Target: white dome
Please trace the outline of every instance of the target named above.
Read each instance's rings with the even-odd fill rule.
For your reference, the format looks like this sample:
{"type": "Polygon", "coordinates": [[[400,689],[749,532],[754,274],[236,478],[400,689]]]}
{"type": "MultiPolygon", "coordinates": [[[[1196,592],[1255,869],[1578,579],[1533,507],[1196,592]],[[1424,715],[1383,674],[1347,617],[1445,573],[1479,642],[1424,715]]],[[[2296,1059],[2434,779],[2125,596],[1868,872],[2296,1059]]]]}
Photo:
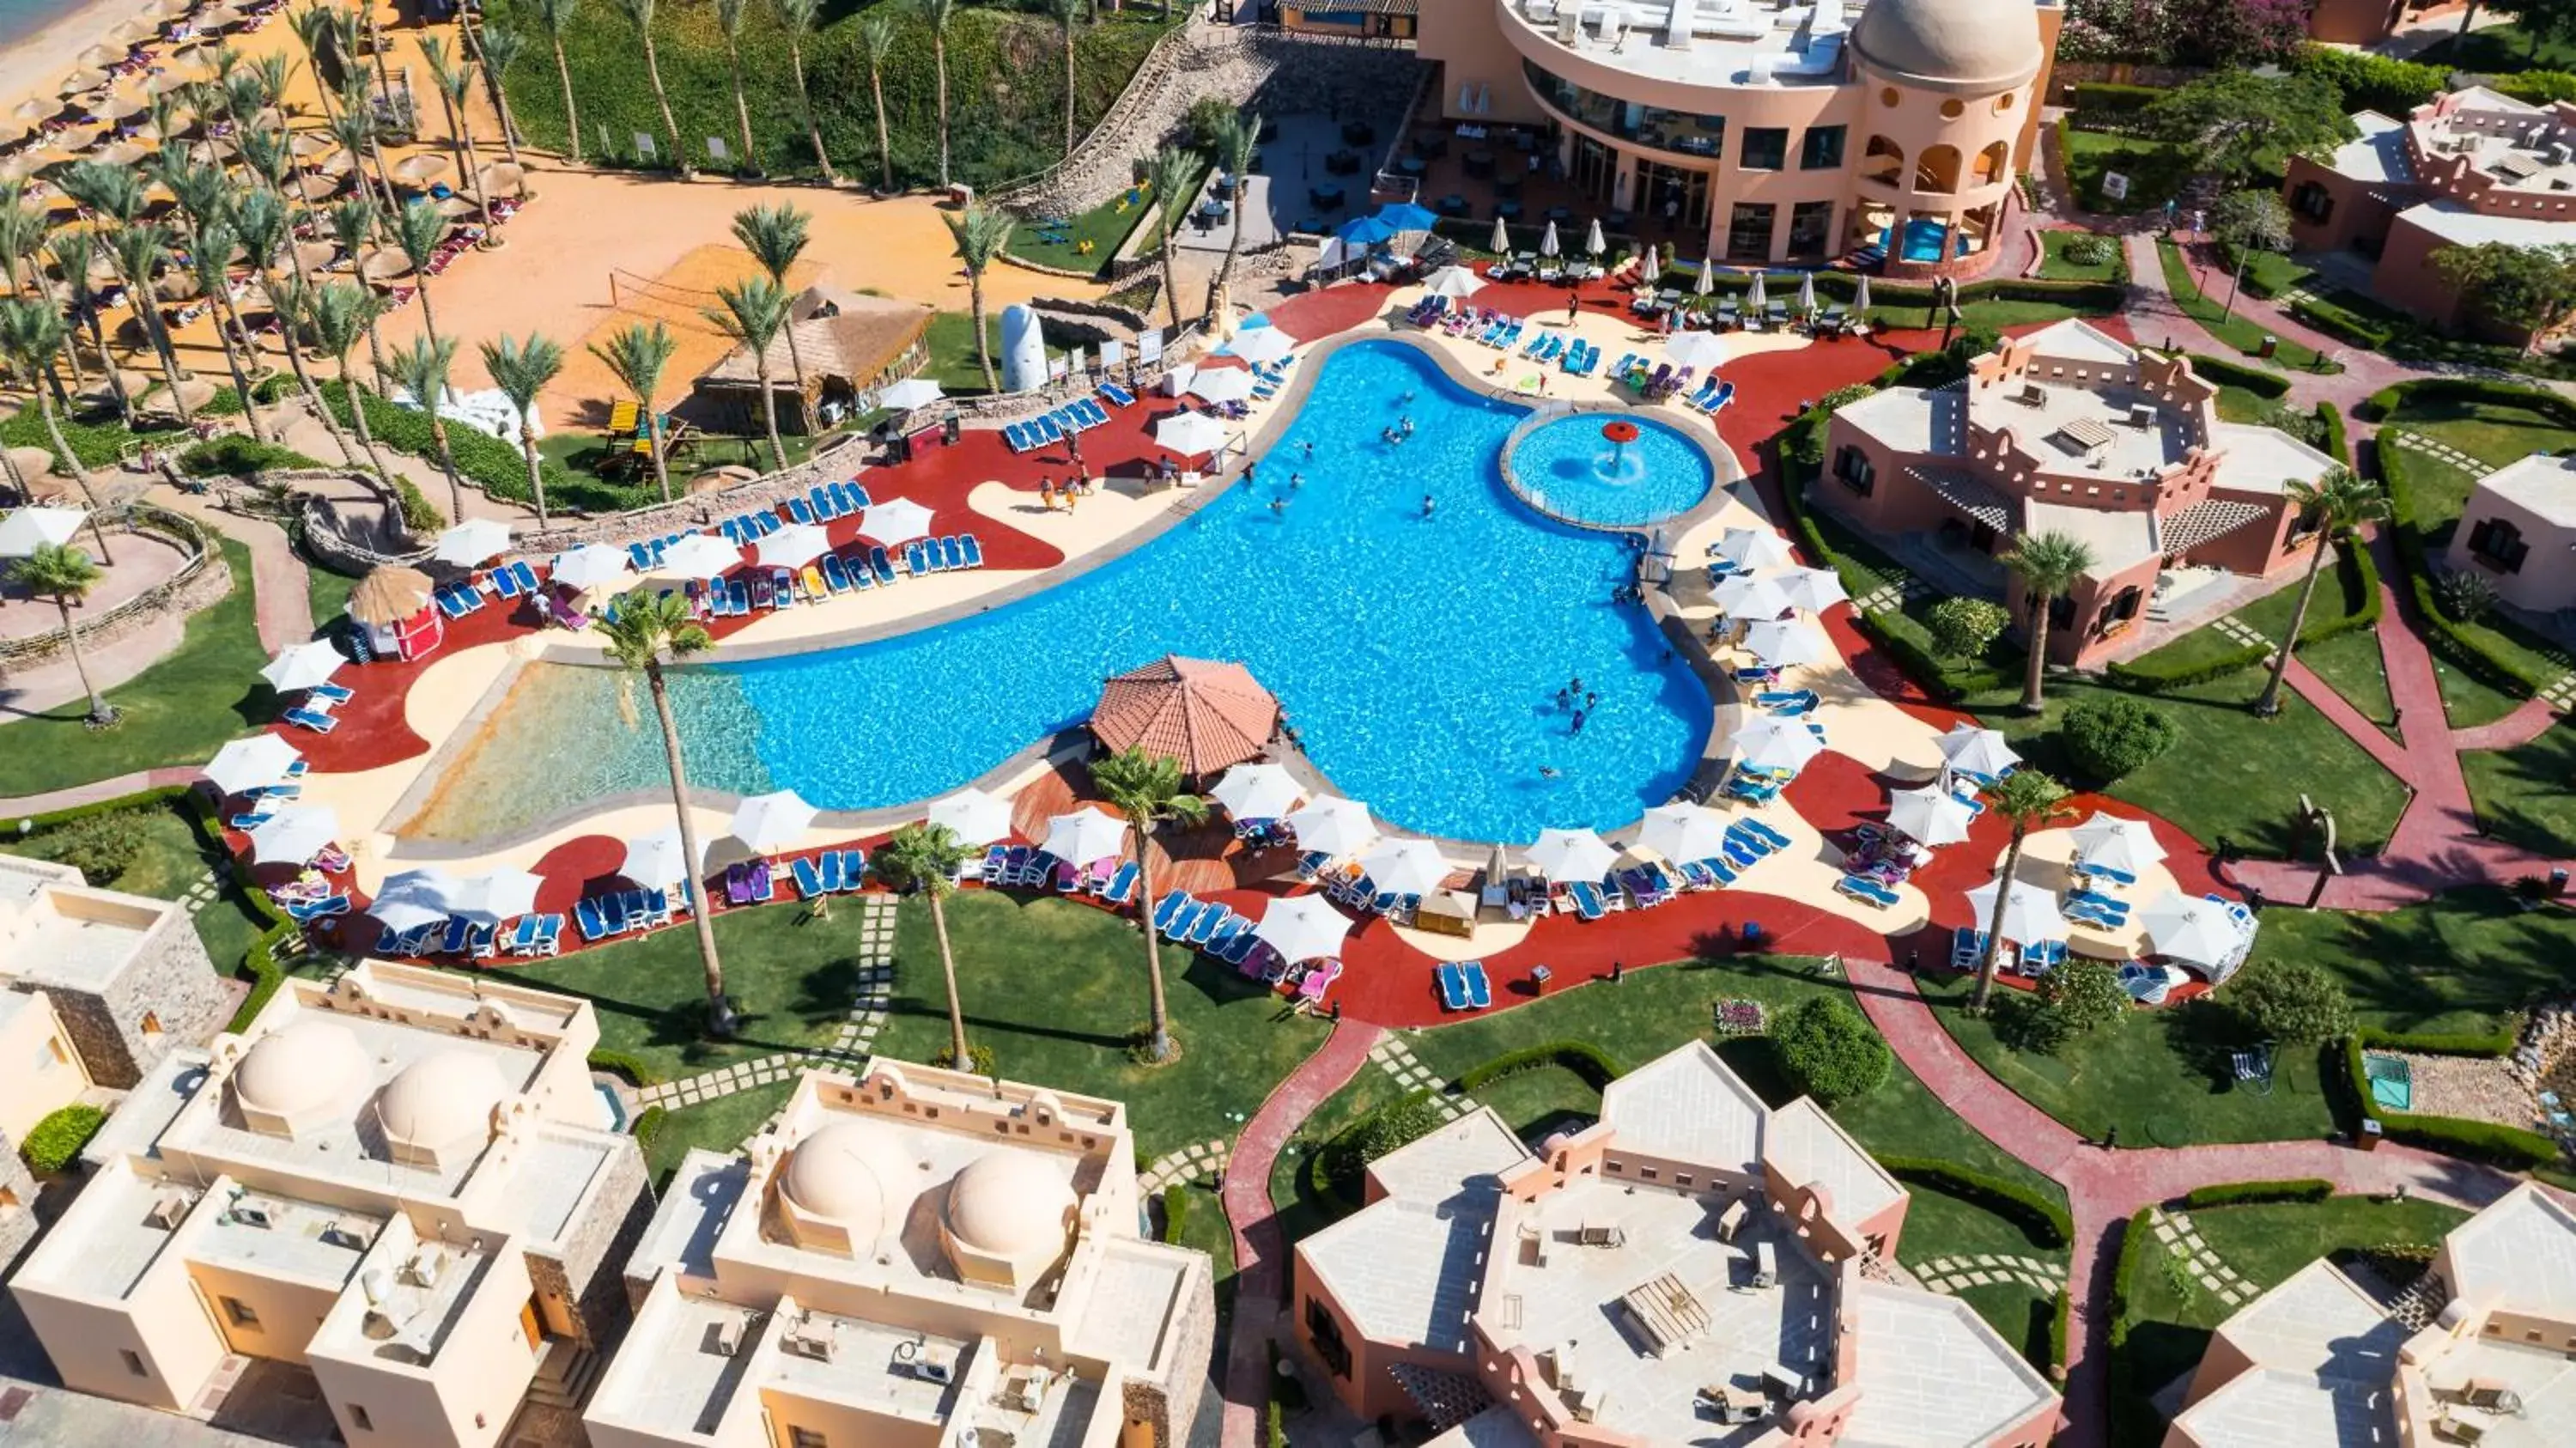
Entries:
{"type": "Polygon", "coordinates": [[[1944,93],[1987,95],[2010,91],[2035,77],[2043,57],[2035,6],[2031,0],[1870,0],[1850,31],[1849,44],[1864,66],[1879,77],[1944,93]]]}
{"type": "Polygon", "coordinates": [[[256,1040],[242,1056],[231,1077],[237,1099],[250,1110],[277,1116],[296,1116],[351,1092],[365,1077],[369,1065],[365,1051],[345,1026],[326,1020],[303,1018],[256,1040]]]}
{"type": "Polygon", "coordinates": [[[513,1091],[489,1056],[456,1049],[426,1057],[403,1069],[383,1090],[378,1111],[387,1138],[396,1144],[433,1150],[489,1133],[493,1109],[513,1091]]]}
{"type": "Polygon", "coordinates": [[[957,1241],[976,1251],[1003,1257],[1018,1257],[1038,1250],[1061,1248],[1077,1197],[1068,1181],[1039,1158],[1013,1150],[980,1157],[958,1172],[952,1182],[946,1206],[947,1229],[957,1241]]]}
{"type": "Polygon", "coordinates": [[[842,1121],[818,1130],[795,1147],[781,1179],[783,1192],[793,1205],[806,1213],[835,1222],[848,1231],[854,1245],[872,1241],[883,1233],[897,1205],[905,1199],[900,1193],[906,1167],[880,1133],[861,1121],[842,1121]]]}

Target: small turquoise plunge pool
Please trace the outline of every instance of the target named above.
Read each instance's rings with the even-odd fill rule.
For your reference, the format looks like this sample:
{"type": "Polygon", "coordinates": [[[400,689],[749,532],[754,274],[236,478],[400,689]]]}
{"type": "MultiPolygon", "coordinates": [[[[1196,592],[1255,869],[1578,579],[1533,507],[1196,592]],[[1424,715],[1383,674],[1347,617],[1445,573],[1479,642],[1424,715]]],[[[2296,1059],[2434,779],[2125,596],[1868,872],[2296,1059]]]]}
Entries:
{"type": "MultiPolygon", "coordinates": [[[[1023,747],[1085,720],[1105,678],[1169,653],[1241,661],[1281,700],[1312,758],[1339,788],[1400,828],[1472,840],[1523,843],[1547,826],[1619,827],[1670,796],[1699,760],[1710,725],[1711,699],[1638,605],[1614,598],[1634,569],[1631,539],[1550,522],[1511,495],[1500,476],[1500,448],[1527,410],[1459,387],[1422,353],[1401,342],[1362,342],[1328,356],[1304,405],[1259,463],[1256,483],[1238,484],[1162,536],[1109,563],[993,611],[867,644],[673,672],[673,695],[693,785],[743,793],[790,787],[824,809],[864,809],[925,800],[969,784],[1023,747]],[[1410,417],[1410,441],[1384,437],[1410,417]]],[[[622,724],[612,670],[532,664],[403,834],[456,841],[490,838],[551,820],[610,794],[664,786],[667,778],[656,731],[622,724]]]]}

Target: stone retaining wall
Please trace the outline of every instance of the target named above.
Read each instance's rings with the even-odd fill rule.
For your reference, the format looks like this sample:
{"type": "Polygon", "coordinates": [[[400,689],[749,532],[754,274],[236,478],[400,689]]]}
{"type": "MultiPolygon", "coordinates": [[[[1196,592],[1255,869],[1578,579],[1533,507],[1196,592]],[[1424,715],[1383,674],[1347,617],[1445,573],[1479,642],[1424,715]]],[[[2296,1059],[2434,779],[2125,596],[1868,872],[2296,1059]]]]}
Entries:
{"type": "MultiPolygon", "coordinates": [[[[78,626],[83,650],[103,649],[174,612],[182,617],[205,609],[229,594],[234,584],[230,567],[223,565],[210,533],[186,515],[139,502],[109,515],[110,526],[122,523],[124,532],[149,531],[179,541],[191,554],[175,576],[100,614],[80,616],[78,626]]],[[[65,634],[58,628],[43,635],[0,641],[0,676],[50,663],[65,651],[65,634]]]]}

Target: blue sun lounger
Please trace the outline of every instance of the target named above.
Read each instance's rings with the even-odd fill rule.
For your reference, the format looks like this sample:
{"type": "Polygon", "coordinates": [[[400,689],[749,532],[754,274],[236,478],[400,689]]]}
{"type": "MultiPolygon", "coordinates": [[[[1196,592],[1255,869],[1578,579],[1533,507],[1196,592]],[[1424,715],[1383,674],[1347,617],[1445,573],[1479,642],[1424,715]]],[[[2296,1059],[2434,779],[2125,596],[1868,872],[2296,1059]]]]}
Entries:
{"type": "Polygon", "coordinates": [[[281,717],[287,722],[317,733],[328,734],[337,727],[339,721],[335,716],[305,707],[298,707],[285,711],[281,717]]]}
{"type": "Polygon", "coordinates": [[[1171,890],[1157,902],[1150,920],[1151,927],[1156,930],[1164,930],[1191,900],[1187,893],[1179,890],[1171,890]]]}
{"type": "Polygon", "coordinates": [[[941,538],[940,543],[945,570],[962,570],[971,566],[966,559],[962,544],[959,538],[955,536],[941,538]]]}
{"type": "Polygon", "coordinates": [[[1110,381],[1105,381],[1099,384],[1098,391],[1113,407],[1124,408],[1132,405],[1136,400],[1134,395],[1118,383],[1110,381]]]}
{"type": "Polygon", "coordinates": [[[2020,965],[2022,974],[2034,976],[2044,975],[2065,962],[2068,951],[2067,943],[2062,941],[2036,942],[2022,947],[2020,965]]]}
{"type": "Polygon", "coordinates": [[[1237,916],[1229,916],[1219,926],[1210,939],[1202,945],[1203,952],[1222,959],[1224,952],[1232,947],[1238,937],[1246,931],[1250,923],[1237,916]]]}
{"type": "Polygon", "coordinates": [[[1894,891],[1874,881],[1861,876],[1847,874],[1838,879],[1835,886],[1837,891],[1882,908],[1894,907],[1900,899],[1894,891]]]}
{"type": "Polygon", "coordinates": [[[1125,861],[1119,868],[1105,887],[1098,892],[1100,899],[1113,906],[1123,906],[1133,899],[1142,869],[1136,861],[1125,861]]]}
{"type": "Polygon", "coordinates": [[[818,898],[827,892],[818,869],[810,859],[800,857],[791,862],[791,870],[799,891],[800,898],[808,900],[818,898]]]}
{"type": "Polygon", "coordinates": [[[970,569],[981,569],[984,565],[984,559],[978,535],[969,533],[960,536],[959,541],[963,553],[964,565],[970,569]]]}
{"type": "Polygon", "coordinates": [[[1788,848],[1791,842],[1789,838],[1764,821],[1757,819],[1747,819],[1738,822],[1741,827],[1767,844],[1769,849],[1766,853],[1788,848]]]}
{"type": "Polygon", "coordinates": [[[867,868],[867,855],[863,849],[851,848],[838,852],[841,863],[841,883],[837,888],[846,891],[855,892],[864,888],[864,880],[867,868]]]}
{"type": "Polygon", "coordinates": [[[840,893],[848,888],[846,868],[841,851],[825,851],[816,857],[815,866],[823,893],[840,893]]]}
{"type": "Polygon", "coordinates": [[[792,496],[785,500],[785,506],[792,520],[801,525],[813,525],[816,520],[806,500],[801,497],[792,496]]]}
{"type": "Polygon", "coordinates": [[[1203,910],[1186,937],[1187,942],[1195,946],[1205,946],[1219,927],[1232,918],[1232,910],[1221,904],[1213,904],[1203,910]]]}
{"type": "Polygon", "coordinates": [[[1216,954],[1227,963],[1241,967],[1261,944],[1256,932],[1250,928],[1238,932],[1232,941],[1216,954]]]}
{"type": "Polygon", "coordinates": [[[1444,1008],[1453,1011],[1468,1010],[1469,998],[1465,977],[1457,962],[1444,962],[1435,966],[1435,978],[1444,1008]]]}
{"type": "Polygon", "coordinates": [[[868,554],[870,566],[881,584],[891,584],[897,581],[898,575],[886,549],[880,545],[871,547],[868,554]]]}
{"type": "Polygon", "coordinates": [[[1186,943],[1190,933],[1217,907],[1202,904],[1191,898],[1163,930],[1164,938],[1174,943],[1186,943]]]}
{"type": "Polygon", "coordinates": [[[1470,1009],[1481,1010],[1490,1006],[1492,1000],[1487,972],[1481,961],[1460,962],[1459,970],[1465,984],[1470,1009]]]}
{"type": "Polygon", "coordinates": [[[576,925],[585,941],[595,942],[612,934],[602,914],[598,901],[587,896],[576,901],[573,911],[576,925]]]}
{"type": "Polygon", "coordinates": [[[1607,913],[1600,887],[1591,882],[1578,880],[1568,884],[1567,890],[1576,907],[1579,918],[1588,921],[1597,921],[1607,913]]]}

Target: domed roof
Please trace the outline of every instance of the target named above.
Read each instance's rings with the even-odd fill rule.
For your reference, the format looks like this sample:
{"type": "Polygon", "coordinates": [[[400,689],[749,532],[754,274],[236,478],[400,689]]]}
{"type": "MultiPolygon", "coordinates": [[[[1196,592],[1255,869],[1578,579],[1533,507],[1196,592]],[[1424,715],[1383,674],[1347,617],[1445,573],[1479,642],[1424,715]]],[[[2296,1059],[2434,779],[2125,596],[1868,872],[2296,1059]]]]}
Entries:
{"type": "Polygon", "coordinates": [[[513,1091],[490,1057],[456,1049],[428,1056],[403,1069],[384,1089],[379,1102],[379,1114],[387,1137],[396,1143],[434,1150],[489,1131],[493,1109],[513,1091]]]}
{"type": "Polygon", "coordinates": [[[1034,1155],[1013,1151],[980,1157],[955,1174],[945,1210],[950,1234],[971,1249],[1012,1258],[1040,1249],[1061,1247],[1076,1198],[1070,1183],[1034,1155]]]}
{"type": "Polygon", "coordinates": [[[871,1240],[882,1234],[896,1205],[906,1166],[882,1135],[861,1121],[842,1121],[817,1130],[794,1148],[781,1179],[783,1193],[801,1211],[842,1224],[856,1243],[871,1240]]]}
{"type": "Polygon", "coordinates": [[[327,1020],[303,1018],[258,1039],[244,1053],[231,1077],[238,1100],[248,1109],[281,1116],[295,1116],[346,1093],[366,1076],[367,1055],[347,1027],[327,1020]]]}
{"type": "Polygon", "coordinates": [[[2043,56],[2033,0],[1870,0],[1851,30],[1848,43],[1866,68],[1880,77],[1945,93],[1994,94],[2015,88],[2035,77],[2043,56]]]}

